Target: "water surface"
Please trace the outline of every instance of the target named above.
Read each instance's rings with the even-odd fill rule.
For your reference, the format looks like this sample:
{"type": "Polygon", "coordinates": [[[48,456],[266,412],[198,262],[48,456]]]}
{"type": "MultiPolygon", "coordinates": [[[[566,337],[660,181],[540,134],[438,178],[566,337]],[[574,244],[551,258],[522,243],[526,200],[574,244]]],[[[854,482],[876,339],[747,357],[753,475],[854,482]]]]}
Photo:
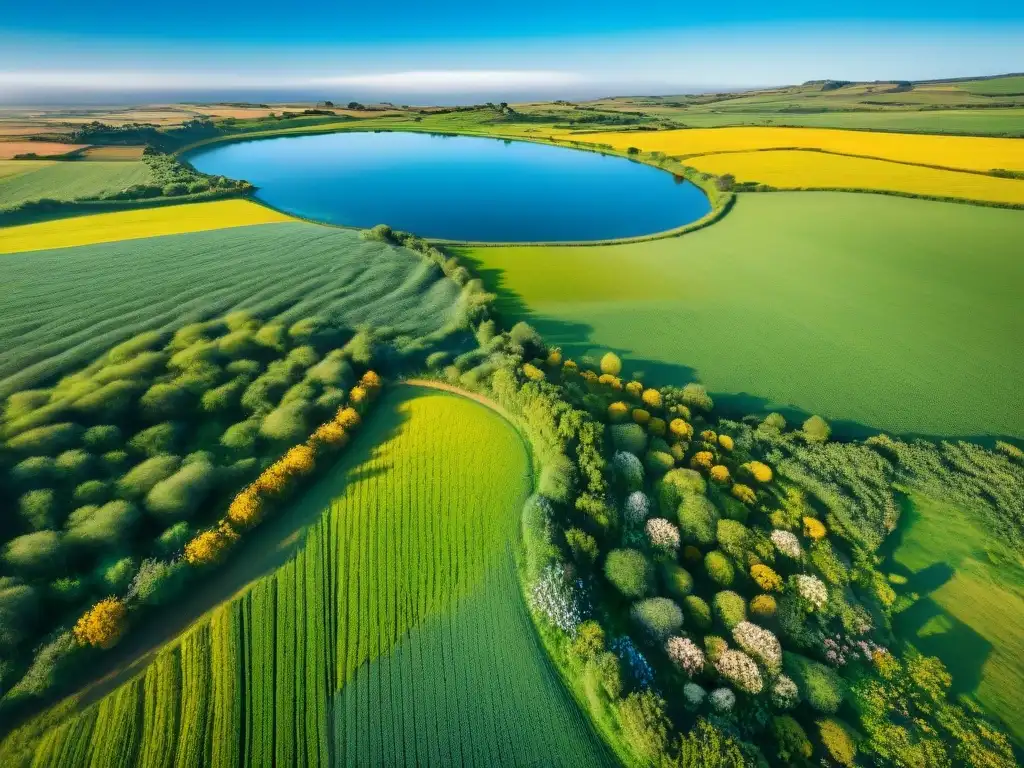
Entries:
{"type": "Polygon", "coordinates": [[[363,228],[382,223],[426,237],[474,241],[567,241],[630,237],[662,231],[695,221],[710,211],[709,200],[697,186],[665,172],[627,159],[547,145],[473,137],[391,132],[361,132],[264,139],[226,144],[193,153],[188,159],[201,172],[249,180],[259,188],[255,197],[285,212],[329,223],[363,228]]]}

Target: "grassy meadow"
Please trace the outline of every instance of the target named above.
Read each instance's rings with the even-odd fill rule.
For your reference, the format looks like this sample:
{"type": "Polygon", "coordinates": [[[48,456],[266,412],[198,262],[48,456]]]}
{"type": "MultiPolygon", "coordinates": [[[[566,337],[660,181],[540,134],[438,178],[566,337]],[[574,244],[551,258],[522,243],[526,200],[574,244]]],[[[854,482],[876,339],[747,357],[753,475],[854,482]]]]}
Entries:
{"type": "Polygon", "coordinates": [[[1010,179],[858,157],[800,150],[765,150],[759,151],[700,155],[684,161],[698,170],[718,176],[732,174],[738,182],[765,184],[780,189],[832,189],[873,190],[941,198],[954,198],[973,201],[1015,205],[1024,205],[1024,179],[1010,179]]]}
{"type": "Polygon", "coordinates": [[[1024,374],[1021,356],[1007,354],[1006,339],[1024,337],[1017,287],[1024,283],[1024,267],[1018,257],[1024,212],[873,195],[781,193],[741,195],[733,210],[717,224],[682,237],[628,245],[589,247],[483,247],[458,251],[476,262],[508,319],[525,319],[572,358],[600,348],[613,348],[654,381],[701,381],[720,404],[745,412],[793,409],[825,416],[840,433],[893,432],[945,435],[1024,434],[1015,386],[1024,374]],[[978,248],[977,232],[985,232],[985,248],[978,248]]]}
{"type": "MultiPolygon", "coordinates": [[[[196,622],[182,637],[149,656],[131,678],[114,689],[109,681],[27,723],[0,746],[4,764],[238,765],[421,764],[429,760],[485,765],[533,763],[591,765],[609,762],[603,746],[563,688],[535,636],[515,575],[514,550],[520,509],[531,487],[529,457],[517,433],[497,415],[465,398],[407,388],[386,397],[341,464],[287,513],[307,522],[293,557],[196,622]]],[[[217,573],[204,588],[216,589],[217,573]]]]}
{"type": "Polygon", "coordinates": [[[895,630],[923,652],[940,657],[952,672],[956,692],[970,695],[1003,721],[1019,743],[1024,743],[1024,713],[1021,709],[1019,692],[1024,688],[1024,561],[994,537],[982,517],[973,510],[915,494],[906,501],[900,530],[894,536],[889,567],[904,584],[896,588],[913,599],[895,618],[895,630]]]}
{"type": "Polygon", "coordinates": [[[0,160],[0,179],[8,178],[38,170],[53,165],[55,161],[39,160],[30,161],[24,160],[0,160]]]}
{"type": "Polygon", "coordinates": [[[152,180],[151,168],[142,161],[111,161],[86,162],[57,162],[26,173],[0,178],[0,208],[11,207],[30,201],[44,198],[60,200],[71,200],[95,197],[107,192],[120,190],[133,185],[146,184],[152,180]]]}
{"type": "Polygon", "coordinates": [[[461,290],[435,267],[408,250],[362,239],[357,232],[297,222],[244,227],[0,256],[0,314],[6,319],[0,328],[0,347],[6,351],[0,364],[0,397],[36,384],[94,359],[112,346],[145,330],[171,332],[188,323],[215,317],[239,308],[289,323],[321,313],[351,322],[391,327],[395,332],[421,336],[440,330],[458,313],[461,290]]]}
{"type": "Polygon", "coordinates": [[[233,199],[220,201],[94,214],[86,220],[76,217],[0,228],[0,254],[45,250],[95,244],[279,222],[294,221],[291,217],[250,201],[233,199]]]}

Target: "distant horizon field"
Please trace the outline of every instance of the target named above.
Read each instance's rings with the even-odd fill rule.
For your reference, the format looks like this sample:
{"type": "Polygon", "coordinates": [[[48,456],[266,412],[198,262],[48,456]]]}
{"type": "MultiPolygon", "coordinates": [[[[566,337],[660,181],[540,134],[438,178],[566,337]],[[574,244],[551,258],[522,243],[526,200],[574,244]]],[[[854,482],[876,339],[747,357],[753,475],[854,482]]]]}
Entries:
{"type": "Polygon", "coordinates": [[[814,412],[832,421],[838,435],[857,436],[886,431],[902,434],[978,437],[989,435],[1024,437],[1024,417],[1016,406],[1024,360],[1005,351],[1024,335],[1018,288],[1024,283],[1024,262],[1019,257],[1020,232],[1024,232],[1024,212],[876,195],[829,192],[742,193],[731,213],[714,225],[680,237],[627,245],[583,247],[485,247],[452,249],[475,263],[489,289],[499,291],[499,309],[511,320],[526,319],[570,358],[610,348],[624,357],[626,372],[638,371],[660,384],[698,380],[729,410],[756,412],[779,410],[797,419],[814,412]],[[979,232],[985,232],[985,248],[976,245],[979,232]]]}
{"type": "Polygon", "coordinates": [[[12,207],[28,201],[46,198],[61,200],[71,200],[96,197],[105,192],[118,191],[133,185],[148,183],[153,177],[150,167],[141,160],[97,160],[99,161],[57,162],[26,173],[0,179],[0,208],[12,207]]]}

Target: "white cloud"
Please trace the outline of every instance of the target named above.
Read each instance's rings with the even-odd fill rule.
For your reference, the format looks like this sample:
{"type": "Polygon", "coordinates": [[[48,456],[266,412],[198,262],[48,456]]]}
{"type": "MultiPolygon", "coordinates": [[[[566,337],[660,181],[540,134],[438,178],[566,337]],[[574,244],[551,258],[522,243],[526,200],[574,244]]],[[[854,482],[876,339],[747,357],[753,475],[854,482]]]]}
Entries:
{"type": "Polygon", "coordinates": [[[64,89],[117,91],[150,90],[177,90],[193,88],[283,88],[337,86],[372,88],[383,92],[392,91],[441,93],[494,88],[525,88],[554,87],[584,83],[584,77],[572,72],[527,70],[425,70],[404,72],[330,76],[297,74],[290,75],[238,74],[219,72],[64,71],[0,71],[0,88],[41,89],[59,88],[64,89]]]}

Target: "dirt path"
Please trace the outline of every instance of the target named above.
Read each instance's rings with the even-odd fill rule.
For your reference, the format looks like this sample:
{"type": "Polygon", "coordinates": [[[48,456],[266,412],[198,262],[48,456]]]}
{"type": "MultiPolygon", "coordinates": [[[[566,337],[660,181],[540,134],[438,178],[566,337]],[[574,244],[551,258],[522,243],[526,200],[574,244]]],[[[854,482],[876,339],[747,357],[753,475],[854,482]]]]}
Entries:
{"type": "Polygon", "coordinates": [[[414,378],[403,380],[401,384],[444,391],[472,400],[484,406],[497,413],[518,429],[516,422],[504,408],[492,400],[484,396],[447,383],[429,379],[414,378]]]}

